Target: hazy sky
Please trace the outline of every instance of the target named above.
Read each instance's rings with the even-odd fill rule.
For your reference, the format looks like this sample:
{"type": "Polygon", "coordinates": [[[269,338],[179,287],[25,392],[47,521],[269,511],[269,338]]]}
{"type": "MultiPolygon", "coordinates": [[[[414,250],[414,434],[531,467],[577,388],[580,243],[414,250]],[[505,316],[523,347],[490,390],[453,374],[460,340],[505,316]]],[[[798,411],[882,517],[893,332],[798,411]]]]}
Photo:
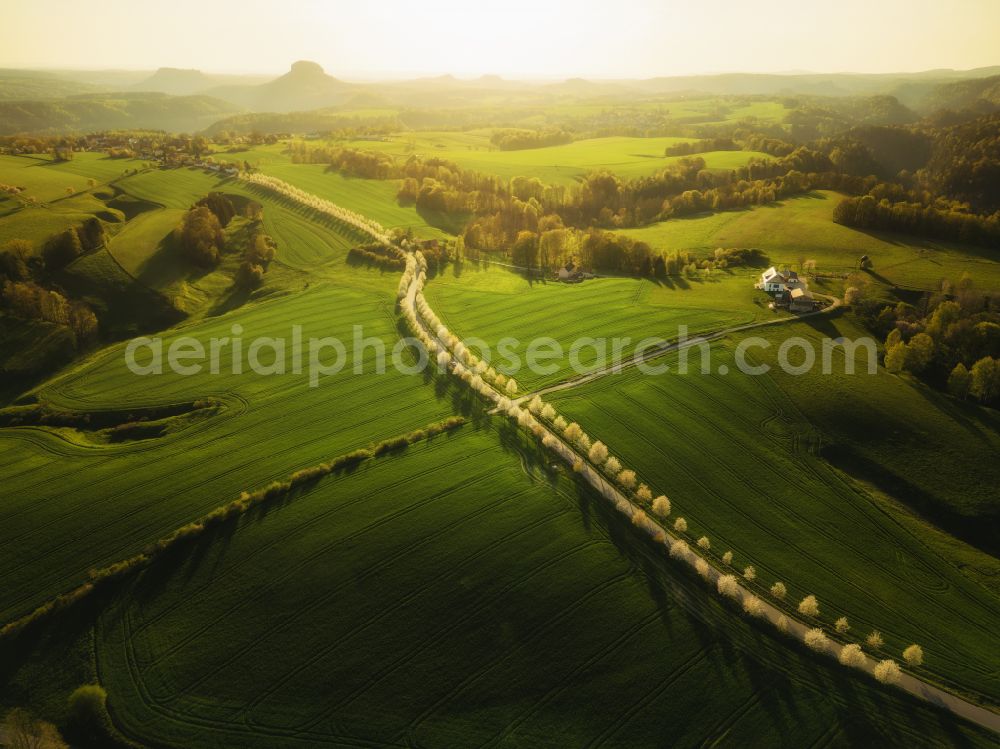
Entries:
{"type": "Polygon", "coordinates": [[[556,76],[643,77],[704,72],[793,70],[884,72],[946,67],[963,69],[1000,63],[1000,0],[757,0],[373,0],[172,0],[148,3],[143,0],[0,0],[0,67],[140,68],[193,67],[209,71],[284,72],[293,60],[310,58],[338,77],[440,73],[556,76]]]}

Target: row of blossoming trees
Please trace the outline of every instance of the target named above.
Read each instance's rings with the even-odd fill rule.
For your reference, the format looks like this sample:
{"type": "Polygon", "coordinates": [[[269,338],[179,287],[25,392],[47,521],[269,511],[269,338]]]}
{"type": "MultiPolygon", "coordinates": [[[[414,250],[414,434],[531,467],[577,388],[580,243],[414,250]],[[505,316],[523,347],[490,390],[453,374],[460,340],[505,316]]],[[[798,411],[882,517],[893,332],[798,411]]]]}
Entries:
{"type": "MultiPolygon", "coordinates": [[[[695,543],[697,553],[688,544],[688,523],[684,517],[674,517],[669,537],[666,529],[672,509],[671,500],[662,494],[658,496],[615,456],[603,442],[592,440],[576,422],[570,423],[536,393],[523,408],[516,399],[518,388],[516,381],[491,367],[471,351],[441,321],[426,302],[422,291],[426,280],[426,261],[419,251],[406,257],[407,266],[399,285],[398,296],[402,302],[413,291],[413,305],[403,304],[402,311],[410,328],[437,363],[439,371],[452,374],[486,399],[496,404],[497,410],[540,441],[543,446],[571,463],[575,472],[584,472],[587,462],[618,489],[613,494],[616,508],[657,542],[668,547],[671,557],[692,563],[699,575],[714,585],[721,596],[738,601],[748,615],[770,621],[783,633],[790,629],[790,620],[781,612],[773,621],[767,618],[765,602],[750,589],[757,587],[772,600],[772,607],[779,611],[786,605],[787,586],[779,580],[767,588],[757,581],[757,570],[751,565],[733,572],[733,552],[727,551],[718,558],[719,570],[708,562],[712,546],[708,536],[700,536],[695,543]]],[[[837,652],[836,644],[819,624],[820,608],[816,596],[809,594],[798,603],[797,610],[802,619],[816,625],[805,630],[803,640],[813,651],[835,654],[842,665],[864,669],[867,659],[859,643],[844,644],[837,652]]],[[[902,674],[898,663],[890,658],[875,663],[873,676],[885,684],[899,683],[902,674]]],[[[903,659],[912,667],[920,666],[924,660],[921,647],[913,643],[903,651],[903,659]]],[[[885,644],[879,631],[871,631],[863,641],[876,654],[885,644]]],[[[846,617],[839,617],[832,628],[844,639],[851,628],[846,617]]]]}
{"type": "Polygon", "coordinates": [[[386,244],[390,244],[390,235],[381,224],[362,215],[300,189],[281,180],[258,172],[242,173],[242,179],[246,182],[276,193],[295,202],[341,222],[370,236],[386,244]]]}

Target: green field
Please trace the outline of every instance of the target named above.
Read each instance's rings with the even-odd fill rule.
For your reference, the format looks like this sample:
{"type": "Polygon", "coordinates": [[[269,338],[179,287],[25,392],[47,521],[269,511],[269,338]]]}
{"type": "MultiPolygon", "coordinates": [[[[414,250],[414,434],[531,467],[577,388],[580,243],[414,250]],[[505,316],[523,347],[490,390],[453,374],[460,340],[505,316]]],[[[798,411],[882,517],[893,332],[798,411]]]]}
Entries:
{"type": "Polygon", "coordinates": [[[110,692],[113,716],[129,734],[152,745],[191,748],[217,746],[635,746],[672,745],[808,746],[815,743],[931,746],[943,741],[987,746],[989,738],[962,727],[943,728],[930,708],[861,680],[758,631],[704,593],[703,585],[672,567],[584,489],[538,469],[535,450],[524,452],[517,439],[484,430],[465,429],[329,480],[259,521],[249,520],[223,542],[208,544],[171,568],[147,572],[101,620],[96,639],[97,661],[110,692]]]}
{"type": "MultiPolygon", "coordinates": [[[[395,134],[385,141],[360,140],[346,141],[343,145],[364,150],[378,151],[404,157],[413,154],[447,159],[466,169],[510,178],[518,176],[536,177],[545,183],[570,185],[590,171],[606,169],[624,178],[647,177],[680,158],[663,156],[665,147],[690,139],[674,137],[612,137],[585,139],[563,145],[524,150],[500,151],[488,141],[492,130],[458,132],[423,132],[395,134]]],[[[744,164],[752,158],[769,158],[766,154],[746,151],[701,153],[708,169],[731,169],[744,164]]]]}
{"type": "MultiPolygon", "coordinates": [[[[825,623],[846,614],[859,638],[874,628],[883,631],[890,652],[897,654],[911,642],[919,642],[927,652],[926,669],[949,683],[966,685],[995,701],[1000,691],[1000,660],[990,642],[996,637],[990,623],[1000,616],[998,598],[973,583],[862,494],[850,487],[812,452],[835,419],[846,426],[826,439],[845,439],[849,422],[858,421],[850,436],[860,442],[863,431],[890,413],[896,421],[866,434],[859,450],[898,470],[938,471],[935,487],[956,479],[963,483],[945,491],[957,494],[978,484],[978,501],[996,501],[984,465],[997,450],[996,424],[983,422],[976,431],[955,424],[954,407],[929,405],[919,393],[881,369],[876,377],[862,374],[840,376],[836,389],[826,390],[823,375],[802,376],[798,400],[791,400],[772,376],[752,377],[738,373],[733,361],[733,342],[712,345],[711,375],[699,374],[700,358],[692,353],[689,375],[677,374],[673,357],[666,358],[673,371],[653,377],[632,371],[550,396],[558,409],[603,442],[657,492],[664,492],[673,500],[673,514],[687,518],[691,539],[707,534],[716,553],[732,548],[738,570],[753,563],[765,591],[776,579],[786,582],[792,602],[809,593],[817,594],[825,623]],[[913,437],[913,447],[899,449],[903,414],[913,437]],[[824,414],[820,429],[808,417],[814,406],[824,414]],[[944,459],[939,448],[946,446],[951,459],[944,459]],[[729,368],[728,374],[718,374],[720,364],[729,368]],[[873,412],[856,418],[856,409],[873,412]]],[[[772,351],[784,337],[811,329],[801,322],[794,329],[771,331],[772,351]]],[[[857,329],[825,321],[830,337],[859,335],[857,329]]]]}
{"type": "MultiPolygon", "coordinates": [[[[23,189],[18,198],[34,197],[38,202],[48,202],[66,196],[68,188],[74,193],[87,189],[87,178],[81,175],[52,167],[48,159],[19,156],[0,155],[0,184],[10,185],[23,189]]],[[[0,193],[0,208],[8,207],[15,201],[4,193],[0,193]]]]}
{"type": "MultiPolygon", "coordinates": [[[[319,271],[326,264],[343,263],[348,249],[364,239],[345,226],[265,191],[253,189],[233,179],[220,179],[216,174],[197,169],[169,169],[143,173],[123,180],[119,186],[129,195],[174,209],[185,209],[213,190],[252,198],[264,206],[264,230],[278,242],[277,262],[299,270],[319,271]]],[[[123,251],[126,258],[132,256],[137,265],[147,262],[159,245],[155,235],[167,226],[167,213],[153,219],[148,213],[130,237],[139,240],[123,251]]]]}
{"type": "Polygon", "coordinates": [[[713,250],[718,247],[756,247],[765,251],[776,264],[797,268],[800,259],[815,259],[819,272],[846,273],[857,269],[860,256],[867,254],[872,260],[876,274],[892,284],[921,288],[933,288],[942,278],[959,279],[965,272],[985,285],[1000,286],[1000,264],[988,250],[897,235],[862,232],[833,222],[833,211],[842,196],[828,191],[817,191],[809,195],[761,207],[665,221],[642,228],[621,230],[632,238],[647,242],[657,251],[689,250],[694,251],[713,250]]]}
{"type": "MultiPolygon", "coordinates": [[[[69,434],[31,427],[0,430],[0,472],[4,475],[6,500],[0,508],[1,563],[6,571],[0,606],[0,620],[8,620],[83,579],[87,569],[132,554],[149,541],[250,489],[360,446],[433,422],[450,412],[450,401],[437,400],[431,393],[415,394],[423,379],[398,373],[390,367],[386,375],[354,375],[351,364],[310,388],[307,374],[258,376],[248,369],[244,347],[244,374],[232,374],[228,347],[222,351],[219,375],[182,376],[168,373],[139,377],[126,368],[122,345],[115,345],[40,390],[38,396],[58,408],[83,411],[185,402],[211,396],[225,403],[219,414],[163,438],[96,447],[69,434]]],[[[167,340],[186,334],[207,341],[212,337],[231,336],[231,326],[241,324],[248,342],[260,336],[290,337],[292,325],[302,325],[304,338],[334,336],[351,342],[354,325],[363,325],[365,336],[381,338],[390,347],[398,339],[386,282],[381,294],[344,287],[313,285],[309,290],[241,309],[223,317],[178,329],[167,340]]],[[[375,350],[365,350],[365,367],[372,372],[375,350]]],[[[272,361],[266,350],[260,360],[272,361]]]]}
{"type": "Polygon", "coordinates": [[[483,339],[495,353],[502,338],[513,337],[519,341],[510,348],[523,358],[531,340],[549,335],[561,344],[568,358],[551,362],[560,366],[548,375],[522,370],[517,379],[522,388],[533,389],[565,378],[573,372],[567,355],[576,340],[583,338],[607,339],[608,357],[602,358],[591,348],[581,348],[580,362],[588,368],[608,361],[612,350],[612,337],[631,337],[630,353],[641,340],[652,337],[676,340],[680,326],[686,326],[691,334],[774,317],[774,313],[767,310],[763,295],[753,292],[753,277],[747,273],[713,273],[685,279],[675,278],[664,284],[643,279],[625,278],[600,278],[577,284],[529,281],[519,274],[495,265],[479,271],[466,262],[460,277],[448,272],[430,281],[424,294],[444,323],[460,337],[483,339]]]}

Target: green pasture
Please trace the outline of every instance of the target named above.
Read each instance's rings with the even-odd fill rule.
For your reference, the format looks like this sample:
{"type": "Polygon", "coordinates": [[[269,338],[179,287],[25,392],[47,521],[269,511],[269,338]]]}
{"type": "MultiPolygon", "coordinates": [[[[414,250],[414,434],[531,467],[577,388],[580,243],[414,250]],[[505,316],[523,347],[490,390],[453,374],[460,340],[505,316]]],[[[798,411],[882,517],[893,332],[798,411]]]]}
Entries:
{"type": "MultiPolygon", "coordinates": [[[[459,132],[421,132],[394,134],[384,141],[345,141],[344,145],[363,150],[379,151],[402,157],[413,154],[447,159],[466,169],[496,175],[509,179],[517,176],[536,177],[545,183],[571,185],[588,172],[605,169],[627,179],[648,176],[676,161],[678,157],[664,157],[666,146],[691,140],[687,138],[669,137],[640,138],[620,136],[579,140],[568,144],[527,150],[500,151],[488,141],[492,130],[459,132]]],[[[731,169],[744,164],[751,158],[768,158],[766,154],[737,151],[700,154],[709,169],[731,169]]]]}
{"type": "MultiPolygon", "coordinates": [[[[701,374],[701,354],[689,351],[689,374],[680,374],[675,354],[663,359],[671,371],[653,376],[633,370],[550,396],[559,411],[604,443],[658,493],[665,493],[673,502],[673,515],[687,519],[691,542],[706,534],[716,555],[732,549],[737,570],[753,563],[763,593],[774,581],[785,581],[793,604],[809,593],[819,597],[822,622],[830,626],[838,616],[847,615],[856,639],[877,628],[886,635],[886,654],[897,656],[912,641],[924,646],[927,670],[934,678],[976,690],[994,701],[1000,691],[993,627],[1000,611],[996,596],[973,582],[868,497],[843,481],[816,453],[830,440],[851,441],[852,448],[878,462],[878,470],[898,472],[926,482],[937,471],[933,486],[940,487],[965,473],[968,477],[946,495],[982,482],[975,496],[987,500],[998,477],[986,478],[997,450],[996,424],[955,422],[954,408],[927,402],[925,396],[881,369],[872,377],[859,363],[858,374],[829,378],[814,372],[800,377],[750,376],[738,373],[734,360],[735,338],[711,346],[709,374],[701,374]],[[797,380],[794,399],[785,393],[786,380],[797,380]]],[[[750,363],[773,362],[774,352],[788,335],[807,334],[811,327],[806,323],[760,333],[773,345],[768,349],[752,348],[750,363]]],[[[858,329],[825,319],[818,324],[832,336],[855,337],[858,329]]],[[[843,372],[843,355],[833,357],[843,372]]]]}
{"type": "Polygon", "coordinates": [[[502,266],[492,265],[476,270],[474,264],[466,262],[458,276],[450,269],[430,281],[425,290],[426,298],[442,320],[455,334],[465,339],[478,338],[486,342],[497,357],[498,345],[505,337],[518,339],[509,349],[524,359],[531,342],[549,336],[562,346],[564,358],[544,362],[556,368],[547,374],[521,369],[516,378],[524,390],[561,380],[574,374],[567,354],[576,341],[586,338],[606,339],[606,356],[581,343],[579,362],[587,368],[610,362],[614,337],[632,339],[623,350],[631,356],[640,340],[651,338],[676,340],[683,325],[693,334],[772,317],[764,296],[753,289],[754,276],[747,272],[706,272],[690,278],[674,278],[664,282],[622,277],[597,278],[578,284],[532,281],[502,266]]]}
{"type": "Polygon", "coordinates": [[[940,741],[986,746],[989,737],[960,725],[944,726],[932,709],[756,629],[646,543],[590,492],[540,467],[538,453],[510,433],[468,427],[321,483],[263,518],[248,518],[232,533],[204,544],[166,569],[149,570],[100,618],[95,653],[116,722],[132,737],[155,746],[191,748],[218,746],[603,746],[610,747],[727,745],[799,747],[816,743],[931,746],[940,741]]]}
{"type": "Polygon", "coordinates": [[[833,211],[842,196],[831,191],[818,191],[811,194],[760,207],[671,220],[621,232],[635,239],[647,242],[657,251],[670,252],[679,250],[710,251],[720,247],[756,247],[764,250],[775,264],[798,268],[801,260],[815,259],[818,272],[845,274],[856,270],[861,256],[867,254],[874,264],[873,281],[908,287],[933,288],[942,278],[959,279],[965,272],[985,285],[1000,286],[1000,263],[986,250],[902,235],[864,232],[832,222],[833,211]]]}
{"type": "MultiPolygon", "coordinates": [[[[143,545],[240,493],[368,443],[414,429],[451,413],[451,398],[422,387],[422,376],[401,374],[389,365],[385,374],[374,374],[377,350],[369,345],[362,354],[363,374],[355,374],[353,359],[337,374],[318,379],[318,387],[309,387],[308,339],[335,336],[351,345],[355,325],[361,325],[365,337],[381,339],[390,351],[398,338],[388,282],[381,292],[312,284],[308,290],[249,305],[224,316],[177,328],[165,336],[164,358],[172,340],[185,335],[201,340],[207,351],[212,338],[235,337],[234,325],[243,326],[242,373],[233,374],[230,345],[221,349],[219,375],[210,374],[206,362],[200,375],[173,374],[164,362],[164,375],[134,375],[125,364],[124,343],[110,347],[38,390],[37,397],[56,408],[83,412],[185,402],[212,396],[224,404],[216,415],[166,437],[96,448],[72,434],[27,426],[0,430],[0,474],[5,477],[5,500],[0,506],[0,562],[5,570],[5,583],[0,600],[0,620],[7,621],[85,579],[86,570],[138,552],[143,545]],[[258,337],[286,338],[286,374],[258,375],[249,369],[249,344],[258,337]],[[292,328],[301,325],[303,340],[303,375],[292,372],[292,328]]],[[[274,354],[268,348],[259,353],[262,364],[272,363],[274,354]]],[[[334,351],[326,348],[321,360],[334,361],[334,351]]],[[[148,351],[137,354],[140,364],[152,359],[148,351]]]]}

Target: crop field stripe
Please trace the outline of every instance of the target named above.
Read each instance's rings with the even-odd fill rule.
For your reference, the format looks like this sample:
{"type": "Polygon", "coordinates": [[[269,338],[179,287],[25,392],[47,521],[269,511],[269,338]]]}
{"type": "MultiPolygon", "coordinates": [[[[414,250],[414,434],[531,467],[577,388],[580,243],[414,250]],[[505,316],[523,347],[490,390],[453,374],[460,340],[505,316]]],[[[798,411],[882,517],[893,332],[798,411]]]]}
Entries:
{"type": "MultiPolygon", "coordinates": [[[[213,578],[190,592],[186,602],[194,601],[202,591],[224,579],[231,573],[241,571],[249,560],[283,543],[288,539],[301,537],[306,529],[318,525],[344,510],[366,502],[371,497],[370,493],[360,496],[355,500],[333,505],[306,521],[291,528],[287,533],[277,536],[271,541],[255,548],[253,552],[246,555],[239,566],[234,564],[221,568],[213,578]]],[[[132,635],[139,634],[184,604],[178,602],[172,606],[161,610],[155,616],[144,618],[143,623],[132,635]]],[[[380,492],[385,493],[404,488],[409,483],[406,478],[384,483],[380,492]]],[[[306,565],[300,564],[286,570],[298,570],[306,565]]],[[[284,574],[280,579],[286,579],[290,575],[284,574]]],[[[325,551],[328,547],[319,551],[325,551]]]]}
{"type": "MultiPolygon", "coordinates": [[[[357,580],[353,578],[321,595],[312,599],[308,605],[271,625],[242,647],[228,656],[213,669],[205,672],[199,681],[182,686],[181,692],[189,692],[266,639],[293,624],[296,617],[323,605],[357,580]]],[[[293,576],[299,569],[316,560],[335,546],[357,539],[387,523],[395,521],[424,506],[435,503],[458,491],[459,486],[450,490],[391,513],[343,538],[338,539],[309,557],[304,562],[277,580],[270,581],[265,590],[276,587],[285,578],[293,576]]],[[[499,506],[507,502],[509,498],[503,498],[492,504],[478,509],[454,521],[449,525],[415,541],[393,555],[366,569],[357,579],[365,579],[398,561],[412,551],[443,535],[459,525],[499,506]]],[[[162,653],[162,658],[169,658],[235,610],[222,611],[218,617],[162,653]]],[[[296,666],[276,681],[279,686],[301,669],[307,667],[308,662],[296,666]]],[[[243,709],[250,709],[276,690],[269,685],[260,698],[243,709]]],[[[321,659],[326,652],[339,646],[339,642],[317,651],[312,658],[321,659]]]]}
{"type": "Polygon", "coordinates": [[[633,717],[665,692],[671,685],[689,672],[707,656],[707,650],[703,648],[695,653],[684,664],[670,672],[655,688],[649,690],[643,698],[631,707],[599,735],[585,745],[585,749],[595,749],[603,744],[626,725],[633,717]]]}
{"type": "MultiPolygon", "coordinates": [[[[143,704],[151,711],[174,724],[188,728],[194,727],[221,730],[238,735],[246,731],[239,731],[237,726],[223,721],[215,721],[197,717],[187,712],[169,708],[166,702],[157,701],[150,692],[146,691],[145,687],[137,672],[137,666],[130,658],[127,638],[123,635],[125,645],[125,661],[132,674],[132,681],[143,704]]],[[[387,743],[382,741],[376,742],[350,736],[323,734],[324,739],[334,738],[334,742],[324,741],[324,743],[359,749],[377,749],[382,746],[392,746],[406,749],[405,745],[387,743]]],[[[302,741],[312,745],[315,739],[302,736],[296,731],[282,731],[257,729],[255,733],[263,733],[280,738],[284,741],[302,741]]],[[[126,610],[118,620],[123,629],[127,631],[129,614],[126,610]]]]}
{"type": "Polygon", "coordinates": [[[475,682],[507,660],[515,653],[521,651],[540,636],[559,624],[595,597],[604,593],[609,589],[629,579],[634,572],[630,569],[626,569],[595,585],[544,623],[532,631],[529,636],[515,646],[462,679],[452,690],[442,697],[414,719],[409,726],[409,731],[414,731],[446,702],[467,689],[475,682]]]}
{"type": "MultiPolygon", "coordinates": [[[[277,692],[280,687],[310,667],[321,662],[351,639],[355,637],[386,616],[400,609],[440,582],[439,580],[433,580],[424,585],[413,589],[405,596],[397,600],[390,606],[380,609],[371,616],[355,625],[336,641],[322,648],[306,661],[301,662],[269,684],[267,688],[239,710],[248,725],[260,725],[252,717],[252,712],[277,692]]],[[[520,499],[523,494],[517,494],[499,500],[453,522],[415,545],[404,550],[390,560],[394,563],[410,551],[453,530],[468,521],[478,519],[483,515],[514,499],[520,499]]],[[[461,565],[474,560],[523,533],[548,523],[563,511],[544,516],[539,520],[504,537],[494,541],[462,560],[461,565]]],[[[305,721],[306,728],[310,728],[326,716],[305,721]]]]}
{"type": "Polygon", "coordinates": [[[578,662],[564,677],[564,681],[562,685],[554,689],[535,702],[531,709],[509,722],[500,733],[481,745],[481,749],[493,748],[502,744],[525,723],[554,699],[573,689],[573,681],[579,676],[601,661],[616,655],[623,647],[651,625],[661,621],[662,613],[655,609],[633,624],[623,633],[606,644],[587,658],[578,662]]]}
{"type": "MultiPolygon", "coordinates": [[[[337,545],[353,540],[385,523],[389,522],[435,501],[438,497],[427,498],[418,503],[405,506],[379,518],[377,522],[359,528],[347,535],[334,538],[295,565],[284,569],[283,573],[271,580],[265,589],[278,588],[283,581],[294,576],[311,565],[319,558],[337,545]]],[[[347,502],[334,504],[308,521],[289,530],[287,537],[300,537],[303,530],[326,520],[331,516],[359,505],[367,506],[370,499],[376,495],[384,495],[405,488],[409,482],[407,478],[399,478],[371,490],[347,502]]],[[[208,623],[203,627],[161,653],[164,658],[182,647],[184,643],[193,639],[203,632],[211,628],[216,622],[237,609],[247,605],[248,601],[240,601],[234,608],[220,613],[216,620],[208,623]]],[[[173,609],[166,609],[146,622],[134,633],[139,633],[158,621],[173,609]]],[[[246,559],[284,541],[286,536],[282,535],[247,557],[241,566],[245,566],[246,559]]],[[[212,585],[228,573],[239,571],[238,567],[233,566],[220,570],[219,577],[213,578],[212,585]]],[[[467,457],[471,460],[482,453],[474,453],[467,457]]],[[[367,571],[372,572],[377,568],[373,567],[367,571]]],[[[194,598],[188,597],[187,602],[191,602],[194,598]]],[[[414,546],[419,545],[423,541],[417,541],[414,546]]],[[[377,567],[384,566],[382,562],[377,567]]]]}

